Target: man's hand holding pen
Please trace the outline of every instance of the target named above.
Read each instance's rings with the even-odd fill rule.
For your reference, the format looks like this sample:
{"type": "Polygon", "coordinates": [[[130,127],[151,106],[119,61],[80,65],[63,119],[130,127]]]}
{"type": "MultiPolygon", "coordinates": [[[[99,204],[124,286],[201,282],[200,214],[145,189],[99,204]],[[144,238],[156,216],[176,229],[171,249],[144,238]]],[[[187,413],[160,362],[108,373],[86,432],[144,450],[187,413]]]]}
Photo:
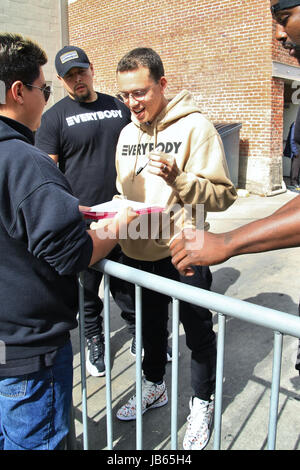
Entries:
{"type": "Polygon", "coordinates": [[[147,162],[137,170],[136,175],[140,174],[148,165],[147,171],[160,177],[164,179],[168,185],[172,186],[176,178],[180,173],[180,171],[178,167],[175,159],[172,155],[161,152],[154,152],[149,154],[149,158],[147,162]]]}

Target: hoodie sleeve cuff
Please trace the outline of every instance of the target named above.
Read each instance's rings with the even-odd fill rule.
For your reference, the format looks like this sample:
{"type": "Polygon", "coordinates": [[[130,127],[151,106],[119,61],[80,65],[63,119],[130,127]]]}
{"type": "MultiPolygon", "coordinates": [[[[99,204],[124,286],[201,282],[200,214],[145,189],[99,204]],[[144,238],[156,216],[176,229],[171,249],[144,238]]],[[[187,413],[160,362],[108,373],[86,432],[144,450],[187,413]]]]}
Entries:
{"type": "Polygon", "coordinates": [[[178,193],[183,195],[189,191],[190,186],[195,180],[195,175],[191,173],[181,172],[175,179],[173,185],[172,184],[173,187],[178,193]]]}

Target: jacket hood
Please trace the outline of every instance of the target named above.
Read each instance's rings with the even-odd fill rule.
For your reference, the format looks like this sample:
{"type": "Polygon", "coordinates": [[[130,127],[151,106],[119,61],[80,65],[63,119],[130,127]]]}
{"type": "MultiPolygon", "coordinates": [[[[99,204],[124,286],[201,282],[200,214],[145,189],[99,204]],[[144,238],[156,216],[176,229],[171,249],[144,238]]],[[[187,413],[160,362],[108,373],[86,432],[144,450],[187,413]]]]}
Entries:
{"type": "Polygon", "coordinates": [[[0,142],[3,141],[12,140],[16,139],[21,140],[25,142],[33,144],[34,138],[32,131],[21,123],[3,116],[0,116],[0,142]]]}
{"type": "Polygon", "coordinates": [[[132,115],[132,120],[136,126],[140,128],[143,132],[152,133],[154,128],[157,131],[161,131],[177,120],[190,114],[196,112],[201,113],[201,112],[194,99],[190,92],[187,90],[183,90],[175,96],[161,112],[153,121],[151,124],[145,123],[141,123],[132,115]]]}

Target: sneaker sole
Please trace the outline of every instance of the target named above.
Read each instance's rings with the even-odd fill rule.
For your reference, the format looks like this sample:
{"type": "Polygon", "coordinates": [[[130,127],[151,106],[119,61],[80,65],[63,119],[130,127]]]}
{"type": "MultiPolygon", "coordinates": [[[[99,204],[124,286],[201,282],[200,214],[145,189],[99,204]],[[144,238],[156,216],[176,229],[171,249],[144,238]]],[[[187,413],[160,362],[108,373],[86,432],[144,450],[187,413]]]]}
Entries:
{"type": "MultiPolygon", "coordinates": [[[[152,405],[151,405],[144,410],[142,411],[142,415],[146,413],[148,410],[161,407],[167,404],[168,402],[168,397],[166,397],[164,401],[159,403],[155,403],[152,405]]],[[[119,416],[117,412],[116,416],[119,420],[123,421],[127,421],[136,420],[136,416],[132,417],[129,417],[119,416]]]]}
{"type": "Polygon", "coordinates": [[[91,376],[97,377],[101,377],[105,376],[106,372],[105,370],[100,372],[99,372],[97,368],[88,361],[86,361],[86,368],[88,372],[91,376]]]}

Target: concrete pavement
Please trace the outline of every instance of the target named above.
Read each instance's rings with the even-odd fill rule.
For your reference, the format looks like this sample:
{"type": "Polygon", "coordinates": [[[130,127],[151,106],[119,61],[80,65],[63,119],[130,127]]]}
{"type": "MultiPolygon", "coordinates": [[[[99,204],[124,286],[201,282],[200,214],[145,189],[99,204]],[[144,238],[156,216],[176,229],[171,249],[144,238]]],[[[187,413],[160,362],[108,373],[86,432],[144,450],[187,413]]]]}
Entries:
{"type": "MultiPolygon", "coordinates": [[[[226,450],[261,450],[266,448],[268,427],[268,419],[272,365],[273,333],[263,328],[228,317],[226,329],[225,364],[223,393],[222,438],[221,449],[226,450]]],[[[225,295],[297,315],[300,288],[298,278],[300,258],[300,248],[240,256],[212,268],[214,278],[212,290],[225,295]]],[[[117,409],[135,393],[135,362],[129,351],[131,339],[115,304],[111,299],[111,335],[113,418],[113,429],[114,451],[135,450],[135,422],[120,422],[115,416],[117,409]]],[[[300,378],[294,368],[298,339],[290,337],[284,337],[277,439],[277,449],[286,450],[300,449],[300,378]]],[[[256,196],[239,197],[235,204],[224,213],[208,214],[212,232],[226,231],[272,213],[296,195],[289,192],[268,198],[256,196]]],[[[105,379],[87,375],[89,430],[89,450],[106,450],[106,420],[105,379]]],[[[156,450],[170,450],[170,400],[167,406],[147,412],[143,418],[143,449],[156,450]]],[[[188,404],[192,391],[190,385],[190,353],[186,346],[183,328],[180,326],[179,346],[181,354],[179,361],[178,442],[181,450],[186,426],[186,418],[189,412],[188,404]]],[[[71,332],[74,351],[74,402],[77,443],[78,450],[82,447],[81,383],[80,374],[78,329],[71,332]]],[[[166,382],[171,396],[171,366],[167,365],[166,382]]],[[[212,450],[213,438],[207,448],[212,450]]],[[[217,333],[217,322],[214,327],[217,333]]]]}

